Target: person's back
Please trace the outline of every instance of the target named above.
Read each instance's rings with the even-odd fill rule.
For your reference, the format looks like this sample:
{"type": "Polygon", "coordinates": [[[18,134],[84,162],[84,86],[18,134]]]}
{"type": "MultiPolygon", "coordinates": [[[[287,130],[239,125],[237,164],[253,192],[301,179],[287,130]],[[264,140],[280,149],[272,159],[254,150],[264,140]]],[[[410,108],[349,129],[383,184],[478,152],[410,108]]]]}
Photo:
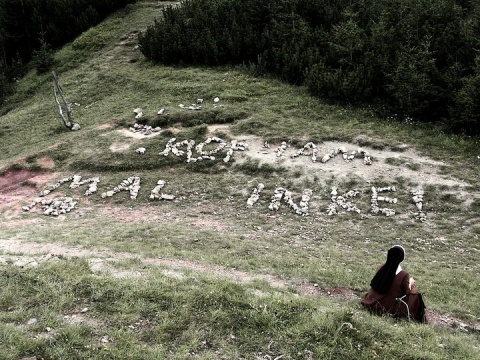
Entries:
{"type": "Polygon", "coordinates": [[[415,281],[410,278],[409,274],[400,268],[400,262],[403,261],[405,254],[403,247],[397,245],[388,250],[387,261],[384,265],[379,267],[374,277],[371,282],[371,288],[362,301],[361,304],[375,314],[388,314],[397,317],[407,317],[422,322],[426,322],[425,313],[425,306],[421,295],[414,289],[415,285],[415,281]]]}

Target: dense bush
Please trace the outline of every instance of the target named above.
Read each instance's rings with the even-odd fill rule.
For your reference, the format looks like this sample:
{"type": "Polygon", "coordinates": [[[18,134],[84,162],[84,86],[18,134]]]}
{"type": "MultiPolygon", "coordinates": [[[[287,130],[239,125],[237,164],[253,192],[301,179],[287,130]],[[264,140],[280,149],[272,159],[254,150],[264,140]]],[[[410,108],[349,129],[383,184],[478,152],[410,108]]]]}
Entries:
{"type": "Polygon", "coordinates": [[[53,65],[54,59],[54,53],[50,46],[41,38],[40,50],[34,50],[32,54],[33,56],[34,64],[38,74],[44,73],[50,70],[53,65]]]}
{"type": "Polygon", "coordinates": [[[479,118],[480,70],[478,56],[480,45],[480,2],[473,0],[363,0],[359,1],[337,0],[185,0],[180,6],[165,8],[162,19],[158,20],[140,36],[141,50],[148,59],[167,64],[253,64],[263,71],[274,73],[286,81],[296,84],[306,84],[314,95],[331,100],[352,103],[382,102],[399,117],[413,117],[418,120],[448,123],[452,130],[480,134],[479,118]]]}
{"type": "Polygon", "coordinates": [[[33,50],[39,49],[43,41],[53,48],[58,48],[92,26],[97,24],[114,11],[123,7],[127,4],[135,2],[135,0],[8,0],[0,0],[0,31],[3,35],[0,39],[0,45],[2,49],[3,62],[8,65],[16,55],[24,61],[30,59],[33,50]]]}
{"type": "Polygon", "coordinates": [[[92,26],[97,24],[114,11],[119,9],[130,3],[134,3],[137,0],[4,0],[0,0],[0,72],[0,105],[6,93],[5,89],[11,89],[12,80],[21,73],[18,63],[26,64],[34,55],[37,71],[43,72],[48,70],[52,62],[52,50],[61,46],[70,41],[92,26]],[[3,85],[4,81],[9,84],[3,85]]]}
{"type": "Polygon", "coordinates": [[[247,0],[237,1],[223,0],[199,1],[185,0],[181,8],[171,6],[164,9],[162,21],[156,21],[154,26],[148,28],[141,41],[143,51],[153,60],[168,64],[204,64],[211,65],[255,61],[262,48],[261,39],[262,34],[269,21],[270,9],[270,1],[264,0],[247,0]]]}
{"type": "MultiPolygon", "coordinates": [[[[5,70],[0,66],[0,100],[2,99],[9,93],[10,89],[10,84],[5,74],[5,70]]],[[[1,104],[1,100],[0,102],[1,104]]]]}

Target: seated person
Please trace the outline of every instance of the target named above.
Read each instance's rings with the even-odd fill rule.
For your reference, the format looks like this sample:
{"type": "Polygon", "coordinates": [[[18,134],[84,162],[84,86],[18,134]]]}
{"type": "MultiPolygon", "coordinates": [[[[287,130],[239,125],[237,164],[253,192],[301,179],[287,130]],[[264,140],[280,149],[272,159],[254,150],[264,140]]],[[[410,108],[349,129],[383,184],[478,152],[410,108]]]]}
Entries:
{"type": "Polygon", "coordinates": [[[386,263],[378,268],[377,271],[370,284],[371,288],[362,301],[361,304],[373,313],[378,314],[389,314],[395,317],[406,317],[421,322],[426,322],[425,311],[425,306],[423,300],[422,295],[415,290],[415,280],[409,277],[409,274],[400,267],[400,263],[404,260],[405,256],[404,248],[397,244],[388,250],[386,263]]]}

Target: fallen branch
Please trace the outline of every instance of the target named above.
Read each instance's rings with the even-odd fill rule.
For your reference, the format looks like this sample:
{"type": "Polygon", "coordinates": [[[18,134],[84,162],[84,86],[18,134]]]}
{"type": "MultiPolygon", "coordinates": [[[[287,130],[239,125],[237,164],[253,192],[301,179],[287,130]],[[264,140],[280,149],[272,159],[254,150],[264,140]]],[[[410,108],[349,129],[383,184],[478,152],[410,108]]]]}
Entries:
{"type": "Polygon", "coordinates": [[[54,81],[54,96],[58,111],[63,122],[66,127],[71,131],[75,131],[80,129],[80,125],[74,122],[71,108],[71,104],[67,101],[63,93],[63,89],[55,72],[53,71],[52,73],[54,81]],[[66,109],[68,120],[64,117],[63,109],[59,99],[60,95],[62,102],[66,109]]]}

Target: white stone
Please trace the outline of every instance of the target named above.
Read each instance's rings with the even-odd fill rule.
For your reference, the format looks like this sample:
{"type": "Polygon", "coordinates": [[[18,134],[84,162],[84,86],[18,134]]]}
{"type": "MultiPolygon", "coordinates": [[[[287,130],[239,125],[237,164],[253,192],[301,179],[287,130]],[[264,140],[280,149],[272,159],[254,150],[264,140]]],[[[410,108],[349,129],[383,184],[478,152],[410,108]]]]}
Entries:
{"type": "Polygon", "coordinates": [[[323,156],[321,160],[322,163],[325,163],[331,159],[330,154],[327,154],[323,156]]]}
{"type": "Polygon", "coordinates": [[[161,194],[161,199],[166,200],[174,200],[175,198],[175,196],[174,195],[166,194],[161,194]]]}

